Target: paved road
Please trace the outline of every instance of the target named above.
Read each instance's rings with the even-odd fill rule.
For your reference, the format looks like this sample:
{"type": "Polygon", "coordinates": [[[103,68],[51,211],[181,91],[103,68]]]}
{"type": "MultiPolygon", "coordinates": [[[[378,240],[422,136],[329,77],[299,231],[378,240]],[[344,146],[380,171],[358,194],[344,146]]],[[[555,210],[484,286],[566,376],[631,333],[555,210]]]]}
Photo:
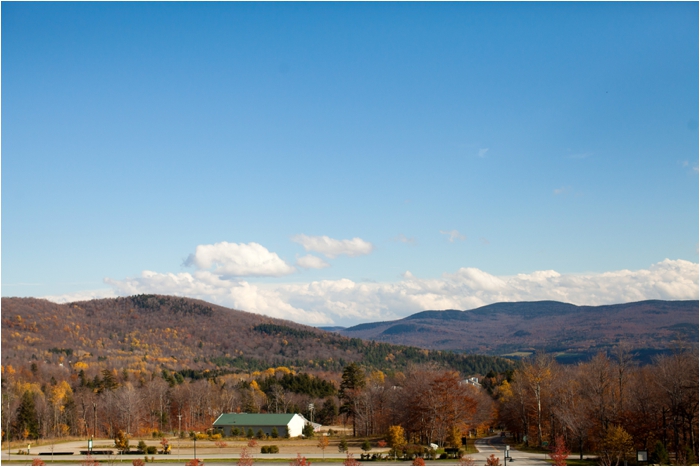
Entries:
{"type": "MultiPolygon", "coordinates": [[[[492,454],[499,458],[501,463],[504,464],[504,453],[506,444],[500,436],[494,436],[476,440],[475,446],[480,453],[471,455],[475,460],[477,465],[484,465],[487,458],[492,454]]],[[[507,465],[551,465],[544,459],[544,454],[536,453],[531,453],[510,449],[510,458],[513,459],[507,461],[507,465]]]]}
{"type": "MultiPolygon", "coordinates": [[[[492,453],[503,463],[505,444],[499,436],[478,439],[475,444],[479,452],[471,455],[477,465],[485,465],[486,460],[492,453]]],[[[544,455],[510,450],[512,461],[508,460],[508,465],[551,465],[544,460],[544,455]]],[[[230,461],[226,463],[223,459],[238,458],[238,452],[220,453],[207,448],[198,449],[197,457],[207,459],[207,465],[231,465],[230,461]]],[[[175,445],[171,455],[153,455],[156,459],[167,461],[171,465],[182,465],[193,456],[191,443],[188,448],[181,448],[179,457],[175,445]]],[[[51,456],[38,456],[38,453],[51,451],[51,445],[31,448],[32,455],[16,455],[17,448],[13,449],[11,460],[29,464],[34,457],[40,457],[47,463],[51,461],[51,456]]],[[[86,441],[74,441],[55,445],[54,451],[72,451],[76,453],[86,448],[86,441]]],[[[265,459],[289,459],[297,456],[286,453],[276,454],[265,454],[253,453],[254,460],[256,465],[265,465],[265,459]]],[[[79,455],[70,456],[54,456],[55,461],[71,461],[78,465],[84,460],[85,456],[79,455]]],[[[114,462],[119,463],[121,456],[101,456],[95,456],[104,466],[114,462]]],[[[366,465],[410,465],[405,461],[394,462],[368,463],[366,465]]],[[[130,465],[132,460],[143,456],[137,455],[124,455],[122,465],[130,465]]],[[[323,456],[319,452],[301,453],[303,457],[318,459],[323,456]]],[[[337,459],[342,456],[330,449],[325,456],[337,459]]],[[[110,440],[104,440],[95,442],[96,450],[107,444],[110,440]]],[[[1,455],[2,462],[9,460],[6,448],[1,455]]],[[[362,451],[352,449],[355,459],[359,459],[362,451]]],[[[427,460],[426,465],[434,464],[447,465],[445,461],[433,462],[427,460]]],[[[324,465],[323,461],[315,461],[313,465],[324,465]]],[[[326,465],[334,465],[329,461],[326,465]]],[[[333,464],[338,465],[338,460],[333,464]]]]}

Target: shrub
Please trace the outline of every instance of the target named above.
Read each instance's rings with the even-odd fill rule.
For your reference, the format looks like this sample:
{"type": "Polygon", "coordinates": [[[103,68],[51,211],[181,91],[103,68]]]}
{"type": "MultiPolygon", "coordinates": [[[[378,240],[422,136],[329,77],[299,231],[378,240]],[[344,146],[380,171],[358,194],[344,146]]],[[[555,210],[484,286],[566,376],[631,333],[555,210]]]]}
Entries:
{"type": "Polygon", "coordinates": [[[31,465],[34,466],[44,466],[46,465],[44,461],[40,458],[34,458],[31,465]]]}
{"type": "Polygon", "coordinates": [[[99,461],[94,458],[90,455],[87,455],[86,457],[81,464],[81,465],[86,466],[98,466],[100,465],[99,461]]]}
{"type": "Polygon", "coordinates": [[[247,432],[247,436],[250,440],[251,439],[254,437],[254,433],[252,428],[249,428],[247,432]]]}
{"type": "Polygon", "coordinates": [[[202,461],[199,459],[191,459],[184,465],[189,466],[202,466],[204,465],[202,461]]]}
{"type": "Polygon", "coordinates": [[[213,441],[217,441],[222,439],[222,435],[219,433],[215,433],[209,436],[209,440],[213,441]]]}
{"type": "Polygon", "coordinates": [[[274,438],[278,438],[279,434],[278,435],[278,431],[276,427],[273,427],[271,431],[271,437],[274,438]]]}
{"type": "Polygon", "coordinates": [[[264,439],[266,435],[265,434],[262,429],[259,429],[256,435],[257,438],[260,439],[264,439]]]}
{"type": "Polygon", "coordinates": [[[298,452],[297,457],[297,458],[292,460],[289,465],[294,466],[310,466],[311,464],[306,458],[301,456],[298,452]]]}
{"type": "Polygon", "coordinates": [[[145,466],[146,463],[144,459],[137,458],[132,461],[132,465],[135,466],[145,466]]]}
{"type": "Polygon", "coordinates": [[[235,437],[239,436],[240,432],[238,428],[236,427],[235,427],[231,430],[231,434],[234,438],[235,437]]]}
{"type": "Polygon", "coordinates": [[[361,465],[360,462],[355,459],[354,458],[352,454],[348,452],[347,455],[346,459],[343,461],[343,465],[346,466],[357,466],[361,465]]]}
{"type": "Polygon", "coordinates": [[[412,465],[415,466],[424,466],[426,465],[424,461],[421,457],[417,457],[413,460],[412,465]]]}
{"type": "Polygon", "coordinates": [[[500,459],[493,454],[492,454],[487,458],[486,463],[486,465],[489,466],[501,466],[500,459]]]}
{"type": "Polygon", "coordinates": [[[247,448],[243,448],[240,454],[239,461],[238,459],[237,465],[240,466],[249,466],[253,465],[253,458],[251,454],[247,451],[247,448]]]}
{"type": "Polygon", "coordinates": [[[146,449],[146,454],[150,454],[152,455],[157,453],[157,447],[155,446],[148,446],[146,449]]]}
{"type": "Polygon", "coordinates": [[[463,466],[472,466],[476,465],[475,460],[470,456],[459,457],[458,465],[463,466]]]}
{"type": "Polygon", "coordinates": [[[147,446],[145,442],[146,441],[140,440],[138,443],[137,447],[138,449],[141,453],[145,453],[146,451],[147,446]]]}

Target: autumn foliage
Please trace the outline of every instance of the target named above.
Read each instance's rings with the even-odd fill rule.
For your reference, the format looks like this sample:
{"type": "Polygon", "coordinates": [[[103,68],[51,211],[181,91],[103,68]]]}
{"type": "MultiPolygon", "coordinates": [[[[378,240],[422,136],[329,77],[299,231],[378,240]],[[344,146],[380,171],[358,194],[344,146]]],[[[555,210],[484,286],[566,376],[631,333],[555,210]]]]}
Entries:
{"type": "Polygon", "coordinates": [[[239,458],[237,465],[242,466],[249,466],[253,465],[254,461],[252,454],[248,452],[247,448],[243,448],[240,453],[239,458]]]}
{"type": "Polygon", "coordinates": [[[296,458],[291,461],[289,465],[294,466],[310,466],[311,464],[308,460],[299,453],[298,453],[296,458]]]}
{"type": "Polygon", "coordinates": [[[561,435],[557,437],[550,453],[550,457],[554,463],[555,466],[566,466],[566,460],[569,456],[570,452],[565,443],[564,439],[561,435]]]}

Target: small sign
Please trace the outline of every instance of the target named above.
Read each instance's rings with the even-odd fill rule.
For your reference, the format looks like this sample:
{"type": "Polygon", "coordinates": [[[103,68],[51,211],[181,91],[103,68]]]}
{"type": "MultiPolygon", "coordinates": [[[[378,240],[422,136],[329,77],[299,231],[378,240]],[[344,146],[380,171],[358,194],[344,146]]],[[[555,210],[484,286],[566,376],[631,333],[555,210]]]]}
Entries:
{"type": "Polygon", "coordinates": [[[644,450],[639,450],[641,451],[637,451],[637,461],[640,462],[647,462],[648,460],[648,451],[644,450]]]}
{"type": "Polygon", "coordinates": [[[93,441],[94,440],[90,439],[88,441],[88,449],[91,450],[92,450],[93,445],[93,441]]]}

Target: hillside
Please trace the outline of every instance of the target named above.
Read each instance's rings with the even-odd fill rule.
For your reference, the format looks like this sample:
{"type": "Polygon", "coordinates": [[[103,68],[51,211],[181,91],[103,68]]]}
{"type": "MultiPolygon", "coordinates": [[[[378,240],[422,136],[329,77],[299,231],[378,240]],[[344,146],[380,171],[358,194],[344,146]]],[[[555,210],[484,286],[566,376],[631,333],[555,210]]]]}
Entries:
{"type": "Polygon", "coordinates": [[[512,366],[507,360],[475,355],[465,355],[371,342],[346,337],[291,322],[222,307],[194,299],[166,296],[141,295],[129,297],[62,304],[32,298],[2,298],[2,363],[20,367],[32,361],[38,361],[88,368],[88,377],[106,367],[154,372],[164,369],[180,372],[185,376],[214,372],[253,371],[282,366],[305,370],[339,371],[350,362],[358,362],[368,367],[392,371],[406,368],[409,364],[433,362],[466,373],[486,373],[491,369],[502,371],[512,366]]]}
{"type": "Polygon", "coordinates": [[[467,311],[451,310],[420,312],[400,320],[388,322],[367,323],[337,331],[342,335],[397,344],[419,346],[424,348],[463,351],[494,355],[524,354],[535,349],[543,349],[558,354],[561,361],[575,361],[584,359],[601,350],[606,351],[623,341],[635,352],[640,360],[648,361],[651,356],[667,349],[673,340],[698,344],[698,301],[665,301],[653,300],[625,304],[601,306],[579,306],[554,301],[498,303],[467,311]]]}

